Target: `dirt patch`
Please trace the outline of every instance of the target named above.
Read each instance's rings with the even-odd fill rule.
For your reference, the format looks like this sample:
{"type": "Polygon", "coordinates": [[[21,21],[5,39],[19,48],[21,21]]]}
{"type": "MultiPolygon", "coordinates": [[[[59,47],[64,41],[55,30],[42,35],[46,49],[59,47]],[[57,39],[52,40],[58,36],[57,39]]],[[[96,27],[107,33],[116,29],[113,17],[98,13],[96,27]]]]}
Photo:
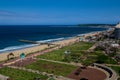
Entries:
{"type": "Polygon", "coordinates": [[[12,64],[12,66],[23,67],[36,61],[38,60],[31,58],[26,58],[26,59],[15,62],[17,63],[12,64]]]}
{"type": "Polygon", "coordinates": [[[44,64],[39,66],[43,66],[45,68],[51,69],[55,69],[62,70],[62,66],[56,65],[58,66],[54,65],[48,64],[44,64]]]}
{"type": "Polygon", "coordinates": [[[67,76],[68,77],[76,80],[80,80],[81,78],[85,78],[89,80],[103,80],[107,77],[105,73],[99,70],[92,68],[87,68],[83,69],[80,67],[67,76]],[[80,69],[81,69],[81,70],[80,71],[80,69]],[[77,73],[77,74],[76,75],[76,73],[77,73]]]}

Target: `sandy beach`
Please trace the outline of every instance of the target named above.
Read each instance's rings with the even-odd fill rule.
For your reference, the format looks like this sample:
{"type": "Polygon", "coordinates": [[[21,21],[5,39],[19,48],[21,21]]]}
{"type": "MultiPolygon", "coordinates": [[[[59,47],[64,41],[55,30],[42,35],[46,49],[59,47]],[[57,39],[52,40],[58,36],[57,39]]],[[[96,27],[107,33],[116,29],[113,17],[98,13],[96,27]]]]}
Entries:
{"type": "MultiPolygon", "coordinates": [[[[19,57],[21,53],[25,53],[25,55],[32,53],[34,53],[38,51],[45,50],[43,49],[49,48],[48,45],[38,45],[40,46],[36,46],[28,48],[17,50],[4,53],[1,53],[0,56],[0,61],[7,60],[7,56],[9,53],[13,53],[15,57],[19,57]]],[[[69,45],[79,41],[79,37],[75,37],[65,40],[55,42],[52,44],[57,44],[61,46],[60,47],[69,45]]],[[[89,33],[84,35],[84,39],[85,38],[89,36],[99,35],[101,33],[99,32],[92,32],[94,33],[89,33]]],[[[52,45],[52,46],[53,46],[54,45],[52,45]]]]}
{"type": "MultiPolygon", "coordinates": [[[[32,53],[43,50],[50,47],[47,46],[49,45],[38,45],[40,46],[36,46],[28,48],[17,50],[4,53],[1,53],[0,56],[0,61],[7,60],[7,55],[12,52],[13,53],[15,57],[19,57],[21,53],[25,53],[26,55],[30,53],[32,53]]],[[[63,46],[74,43],[74,42],[78,41],[79,38],[73,38],[65,40],[56,42],[52,43],[54,44],[60,44],[58,45],[63,46]]]]}

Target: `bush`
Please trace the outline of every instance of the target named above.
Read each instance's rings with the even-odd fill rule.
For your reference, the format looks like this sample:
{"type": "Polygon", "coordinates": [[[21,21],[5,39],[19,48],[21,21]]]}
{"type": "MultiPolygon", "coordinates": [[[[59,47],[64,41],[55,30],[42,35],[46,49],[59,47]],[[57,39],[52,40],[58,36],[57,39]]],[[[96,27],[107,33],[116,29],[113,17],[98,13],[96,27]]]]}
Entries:
{"type": "Polygon", "coordinates": [[[100,63],[113,64],[117,64],[117,62],[110,57],[105,55],[99,55],[97,59],[96,63],[100,63]]]}

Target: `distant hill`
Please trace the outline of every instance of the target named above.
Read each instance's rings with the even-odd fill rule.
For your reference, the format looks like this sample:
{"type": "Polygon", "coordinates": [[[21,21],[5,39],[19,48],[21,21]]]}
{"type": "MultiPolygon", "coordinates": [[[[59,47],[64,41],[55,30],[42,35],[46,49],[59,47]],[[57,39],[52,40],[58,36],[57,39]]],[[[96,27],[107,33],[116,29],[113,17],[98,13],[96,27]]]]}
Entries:
{"type": "Polygon", "coordinates": [[[115,26],[115,24],[78,24],[78,26],[115,26]]]}
{"type": "Polygon", "coordinates": [[[113,27],[116,25],[114,24],[78,24],[78,27],[82,27],[86,26],[97,27],[95,28],[99,27],[100,29],[100,27],[104,28],[108,28],[113,27]]]}

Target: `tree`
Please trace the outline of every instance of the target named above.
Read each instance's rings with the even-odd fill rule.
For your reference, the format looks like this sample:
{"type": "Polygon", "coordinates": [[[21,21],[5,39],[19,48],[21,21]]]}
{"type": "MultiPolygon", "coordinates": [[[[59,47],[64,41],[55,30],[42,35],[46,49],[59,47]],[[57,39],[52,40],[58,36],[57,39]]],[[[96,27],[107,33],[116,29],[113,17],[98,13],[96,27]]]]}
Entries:
{"type": "Polygon", "coordinates": [[[14,58],[14,54],[13,53],[9,53],[7,56],[8,61],[9,60],[14,58]]]}
{"type": "Polygon", "coordinates": [[[32,80],[41,80],[41,78],[37,77],[36,77],[32,80]]]}
{"type": "Polygon", "coordinates": [[[120,54],[119,54],[115,56],[115,59],[118,61],[120,61],[120,54]]]}
{"type": "Polygon", "coordinates": [[[92,64],[94,63],[89,60],[86,60],[82,62],[83,67],[87,67],[92,64]]]}

